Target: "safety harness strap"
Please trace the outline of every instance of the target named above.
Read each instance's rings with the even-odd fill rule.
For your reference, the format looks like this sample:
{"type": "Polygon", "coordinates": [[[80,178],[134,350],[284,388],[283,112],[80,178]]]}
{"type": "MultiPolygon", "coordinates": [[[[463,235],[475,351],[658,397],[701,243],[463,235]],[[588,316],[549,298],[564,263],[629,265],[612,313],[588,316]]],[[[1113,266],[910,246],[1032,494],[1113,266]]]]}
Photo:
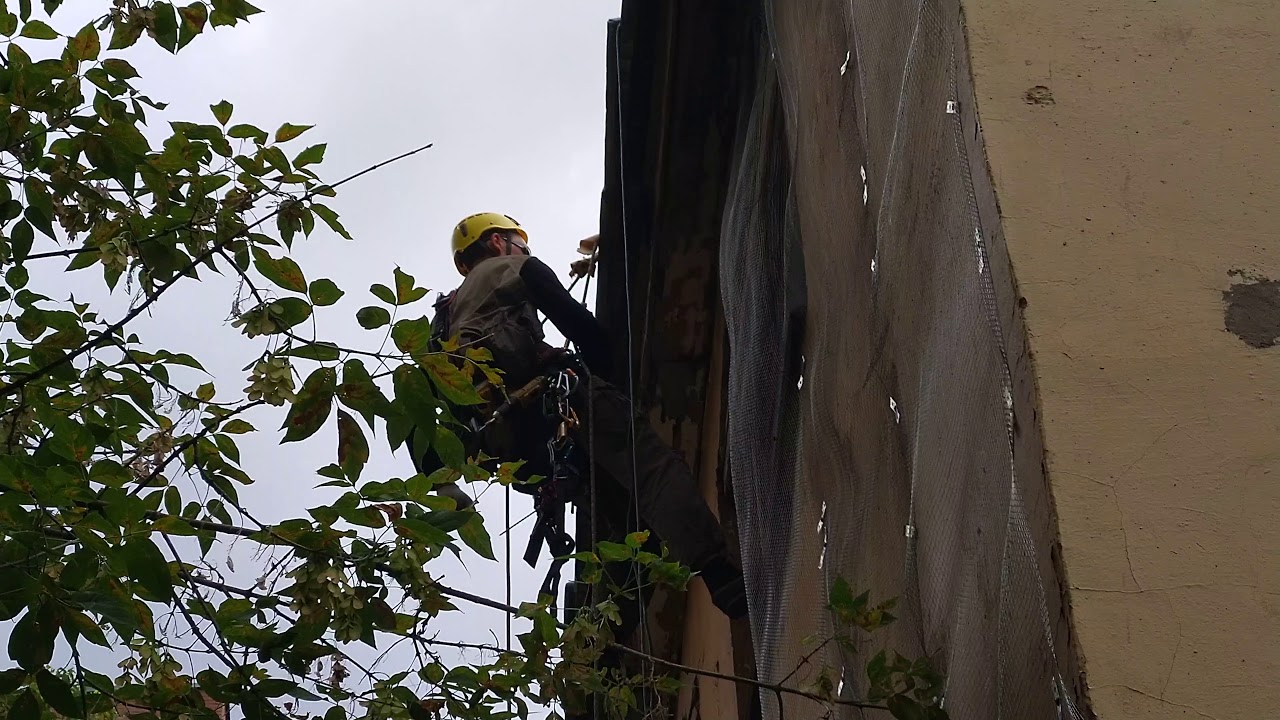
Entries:
{"type": "Polygon", "coordinates": [[[537,485],[535,495],[535,510],[537,517],[524,557],[526,563],[532,567],[536,565],[543,544],[547,544],[552,556],[552,562],[539,593],[558,598],[562,569],[575,549],[575,540],[565,529],[565,509],[581,489],[581,477],[577,447],[570,430],[576,427],[578,420],[569,403],[569,397],[577,386],[577,376],[571,369],[563,368],[548,379],[544,399],[544,413],[561,421],[556,434],[547,444],[552,467],[552,475],[537,485]]]}

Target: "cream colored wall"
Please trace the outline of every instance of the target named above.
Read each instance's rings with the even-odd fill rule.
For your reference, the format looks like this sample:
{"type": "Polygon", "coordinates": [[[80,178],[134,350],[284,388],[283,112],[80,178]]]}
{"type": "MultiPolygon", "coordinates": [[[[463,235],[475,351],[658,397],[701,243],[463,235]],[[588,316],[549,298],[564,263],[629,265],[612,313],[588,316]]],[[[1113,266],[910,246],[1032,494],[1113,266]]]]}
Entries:
{"type": "MultiPolygon", "coordinates": [[[[707,588],[700,579],[695,578],[688,591],[681,659],[682,664],[697,668],[731,675],[736,674],[730,619],[714,606],[707,588]]],[[[718,449],[721,441],[718,409],[722,407],[722,387],[725,369],[723,346],[723,316],[717,310],[708,378],[706,407],[717,410],[706,414],[701,430],[699,462],[696,472],[703,497],[718,517],[719,499],[717,476],[718,449]]],[[[738,705],[739,689],[733,682],[705,677],[686,676],[680,678],[687,684],[677,699],[675,719],[696,718],[700,720],[739,720],[740,712],[738,705]],[[694,689],[695,682],[697,686],[696,701],[694,689]]]]}
{"type": "Polygon", "coordinates": [[[1079,646],[1095,710],[1104,719],[1208,718],[1249,720],[1280,715],[1280,346],[1260,347],[1280,332],[1280,282],[1280,243],[1280,3],[1275,0],[1089,0],[964,0],[980,117],[1035,359],[1050,481],[1055,495],[1079,646]]]}

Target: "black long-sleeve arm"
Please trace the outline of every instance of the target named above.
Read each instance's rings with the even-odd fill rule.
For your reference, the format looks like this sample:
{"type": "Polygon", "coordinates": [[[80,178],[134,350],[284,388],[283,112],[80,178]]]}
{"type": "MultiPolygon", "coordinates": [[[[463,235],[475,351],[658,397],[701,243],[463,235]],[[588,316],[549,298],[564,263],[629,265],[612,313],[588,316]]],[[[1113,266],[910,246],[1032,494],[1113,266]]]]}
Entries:
{"type": "Polygon", "coordinates": [[[568,292],[550,267],[535,258],[530,258],[524,263],[520,274],[526,288],[530,302],[569,340],[577,347],[579,355],[593,374],[605,378],[611,377],[612,368],[611,345],[607,331],[592,314],[568,292]]]}

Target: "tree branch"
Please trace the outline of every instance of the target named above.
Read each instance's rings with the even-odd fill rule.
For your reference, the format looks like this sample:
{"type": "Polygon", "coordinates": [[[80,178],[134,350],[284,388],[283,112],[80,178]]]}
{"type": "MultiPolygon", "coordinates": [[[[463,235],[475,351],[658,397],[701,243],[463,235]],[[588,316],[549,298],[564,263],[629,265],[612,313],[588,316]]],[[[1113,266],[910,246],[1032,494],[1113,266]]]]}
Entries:
{"type": "MultiPolygon", "coordinates": [[[[515,615],[519,615],[519,609],[501,602],[450,587],[433,580],[433,585],[445,596],[515,615]]],[[[220,533],[245,537],[250,537],[261,532],[242,527],[210,522],[177,518],[195,527],[220,533]]],[[[210,587],[252,598],[265,599],[268,595],[249,590],[236,588],[193,577],[191,581],[210,587]]],[[[148,519],[156,520],[168,517],[178,517],[152,511],[147,513],[148,519]]],[[[383,563],[375,563],[374,568],[382,572],[390,574],[393,568],[383,563]]],[[[334,559],[349,563],[354,561],[347,556],[329,556],[334,559]]]]}
{"type": "MultiPolygon", "coordinates": [[[[822,696],[786,686],[781,683],[769,683],[749,678],[683,665],[653,656],[617,643],[610,643],[609,647],[679,672],[748,685],[776,693],[792,695],[819,702],[866,709],[888,710],[886,706],[857,700],[841,700],[822,696]]],[[[417,641],[432,645],[462,649],[469,649],[500,654],[506,653],[520,655],[524,653],[504,649],[497,646],[462,642],[446,641],[424,637],[415,633],[411,633],[406,635],[417,641]]]]}
{"type": "MultiPolygon", "coordinates": [[[[825,704],[866,709],[887,710],[886,706],[865,701],[831,698],[775,683],[693,667],[660,658],[612,641],[608,647],[678,672],[721,680],[754,687],[781,695],[785,694],[825,704]]],[[[265,599],[272,596],[251,590],[236,587],[184,573],[184,578],[190,583],[253,599],[265,599]]],[[[518,615],[518,609],[499,602],[453,589],[436,582],[442,594],[518,615]]],[[[524,654],[494,646],[429,639],[415,633],[405,633],[406,636],[420,642],[450,647],[505,653],[524,654]]]]}
{"type": "Polygon", "coordinates": [[[256,400],[248,403],[225,415],[220,416],[217,423],[207,426],[172,450],[167,458],[156,466],[146,477],[138,481],[134,488],[130,491],[129,496],[135,496],[145,488],[163,472],[178,456],[210,434],[225,421],[252,408],[265,404],[265,400],[256,400]]]}
{"type": "Polygon", "coordinates": [[[785,677],[779,683],[785,683],[793,677],[820,651],[830,643],[835,638],[832,636],[827,638],[810,652],[800,659],[795,668],[785,677]]]}
{"type": "MultiPolygon", "coordinates": [[[[0,389],[0,398],[9,396],[36,379],[44,376],[55,369],[71,362],[82,355],[106,342],[106,336],[116,333],[144,312],[191,270],[212,256],[232,241],[242,236],[280,213],[282,206],[278,206],[275,210],[221,242],[215,244],[188,263],[171,278],[157,286],[147,298],[122,318],[109,326],[99,337],[89,342],[36,370],[21,376],[16,380],[0,389]]],[[[298,202],[305,202],[323,190],[333,189],[397,161],[412,156],[433,146],[429,144],[376,164],[344,179],[333,185],[322,185],[304,194],[298,202]]],[[[163,231],[170,235],[181,227],[163,231]]]]}
{"type": "Polygon", "coordinates": [[[763,681],[696,668],[669,661],[617,643],[611,643],[610,647],[672,670],[747,685],[781,694],[787,694],[826,704],[830,704],[867,709],[887,710],[887,706],[863,701],[834,699],[775,683],[768,683],[763,681]]]}
{"type": "MultiPolygon", "coordinates": [[[[262,293],[248,273],[237,265],[232,258],[228,257],[224,249],[218,252],[228,264],[234,270],[248,288],[259,306],[267,305],[267,301],[262,293]]],[[[392,355],[355,349],[331,344],[338,352],[353,355],[358,355],[375,358],[379,360],[402,360],[412,359],[406,354],[392,355]]],[[[320,341],[314,340],[308,340],[296,334],[290,329],[282,329],[279,334],[308,346],[316,345],[320,341]]]]}

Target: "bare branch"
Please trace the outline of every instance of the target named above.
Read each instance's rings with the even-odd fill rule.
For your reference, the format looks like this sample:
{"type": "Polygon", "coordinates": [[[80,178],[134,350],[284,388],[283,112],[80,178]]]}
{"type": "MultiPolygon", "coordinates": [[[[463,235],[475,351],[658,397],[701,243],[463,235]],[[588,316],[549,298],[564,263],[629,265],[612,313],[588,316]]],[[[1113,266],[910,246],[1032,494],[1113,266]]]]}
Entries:
{"type": "Polygon", "coordinates": [[[826,704],[870,709],[887,710],[887,706],[863,701],[834,699],[775,683],[769,683],[758,680],[696,668],[669,661],[617,643],[611,643],[610,647],[672,670],[748,685],[781,694],[788,694],[826,704]]]}

